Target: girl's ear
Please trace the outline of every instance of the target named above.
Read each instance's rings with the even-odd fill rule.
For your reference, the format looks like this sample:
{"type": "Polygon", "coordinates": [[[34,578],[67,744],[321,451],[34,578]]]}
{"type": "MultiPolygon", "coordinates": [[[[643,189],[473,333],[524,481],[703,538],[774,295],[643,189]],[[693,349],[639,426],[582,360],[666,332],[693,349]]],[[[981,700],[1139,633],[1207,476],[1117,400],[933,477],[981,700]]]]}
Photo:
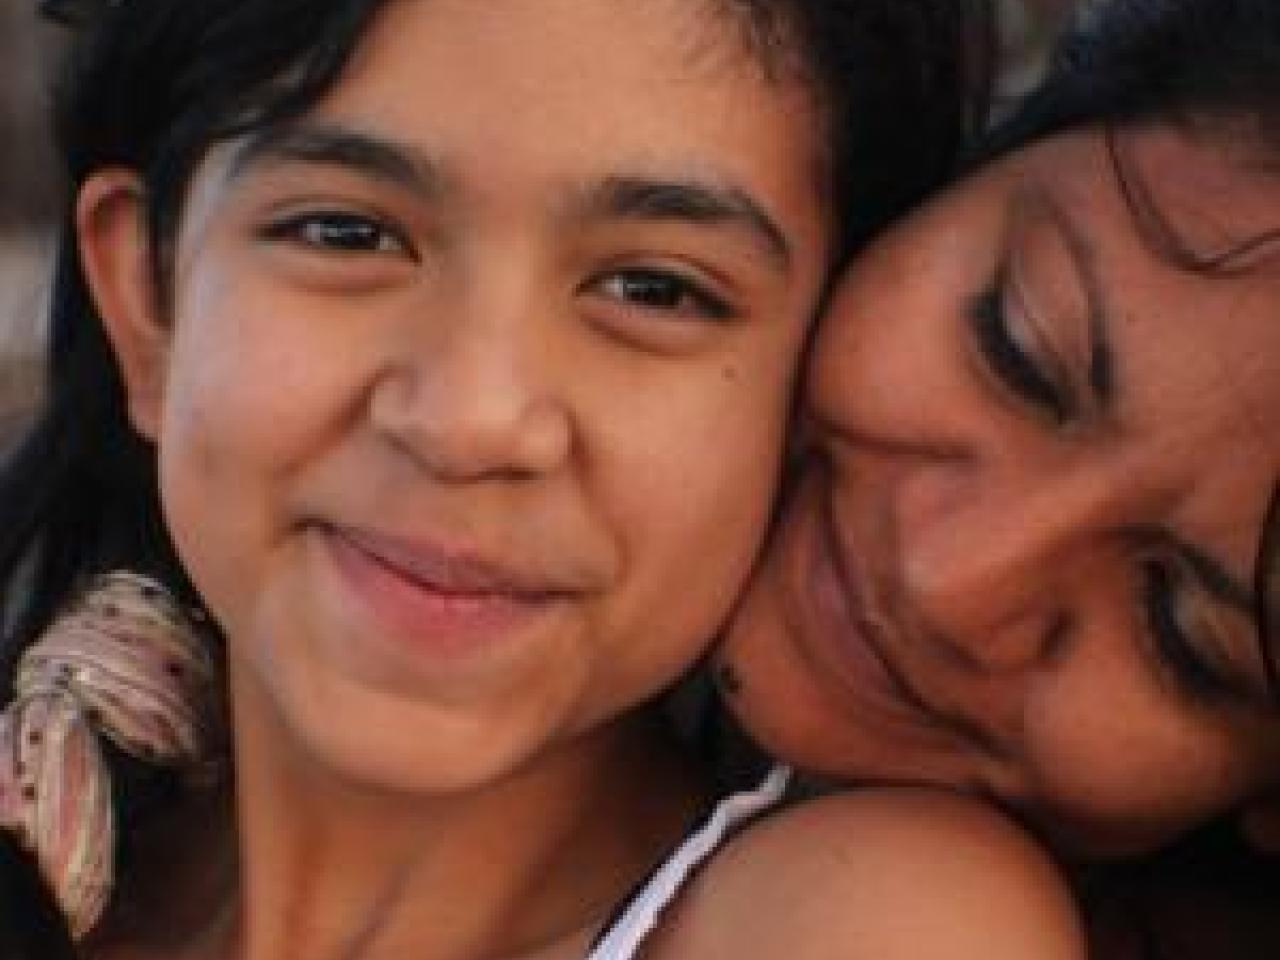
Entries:
{"type": "Polygon", "coordinates": [[[1251,846],[1265,853],[1280,853],[1280,792],[1270,792],[1248,802],[1238,815],[1238,821],[1241,834],[1251,846]]]}
{"type": "Polygon", "coordinates": [[[110,342],[126,389],[130,420],[138,432],[154,441],[160,422],[164,392],[170,331],[161,312],[153,275],[151,243],[146,222],[145,191],[140,178],[130,170],[110,169],[91,174],[81,187],[76,203],[75,220],[80,261],[88,287],[110,342]]]}

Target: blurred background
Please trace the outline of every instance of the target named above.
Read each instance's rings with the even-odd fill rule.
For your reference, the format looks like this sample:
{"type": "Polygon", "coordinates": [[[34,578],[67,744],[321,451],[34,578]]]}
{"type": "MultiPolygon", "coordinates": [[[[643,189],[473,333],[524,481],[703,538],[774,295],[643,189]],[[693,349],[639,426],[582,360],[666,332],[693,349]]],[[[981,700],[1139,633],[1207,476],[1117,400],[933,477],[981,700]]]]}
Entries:
{"type": "MultiPolygon", "coordinates": [[[[38,396],[39,366],[35,358],[39,348],[47,268],[60,200],[58,164],[51,147],[47,119],[50,80],[58,63],[59,31],[36,20],[36,0],[0,0],[0,325],[0,434],[27,410],[38,396]]],[[[1004,68],[997,87],[998,108],[1013,101],[1036,81],[1045,49],[1082,0],[995,0],[1000,13],[1004,68]]]]}
{"type": "Polygon", "coordinates": [[[55,172],[57,168],[47,127],[48,76],[57,59],[57,31],[36,23],[34,0],[0,0],[0,429],[29,405],[37,390],[38,369],[31,359],[37,347],[43,304],[44,275],[46,271],[60,191],[55,172]]]}

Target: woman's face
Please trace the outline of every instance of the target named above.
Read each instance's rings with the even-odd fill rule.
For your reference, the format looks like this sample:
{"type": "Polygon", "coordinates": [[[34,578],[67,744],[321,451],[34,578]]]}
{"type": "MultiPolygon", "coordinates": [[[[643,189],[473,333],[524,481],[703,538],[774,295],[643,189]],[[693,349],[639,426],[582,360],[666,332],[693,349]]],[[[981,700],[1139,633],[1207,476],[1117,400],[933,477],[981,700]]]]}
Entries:
{"type": "Polygon", "coordinates": [[[1280,734],[1255,618],[1261,530],[1280,470],[1280,264],[1274,244],[1261,246],[1208,276],[1175,265],[1161,236],[1205,255],[1223,251],[1280,226],[1280,185],[1244,147],[1227,150],[1165,126],[1119,131],[1112,142],[1095,130],[1056,137],[1005,158],[894,229],[849,270],[819,333],[806,392],[812,444],[787,511],[720,654],[730,701],[747,728],[774,752],[803,766],[853,780],[936,782],[998,796],[1073,850],[1094,854],[1147,848],[1274,782],[1280,767],[1280,734]]]}
{"type": "Polygon", "coordinates": [[[198,173],[176,242],[173,324],[144,323],[141,349],[107,317],[127,362],[135,421],[158,442],[165,511],[184,563],[227,634],[239,732],[249,739],[278,732],[355,778],[413,790],[449,790],[484,784],[651,696],[695,659],[745,578],[768,517],[795,358],[821,287],[827,233],[815,176],[822,152],[811,103],[801,85],[765,79],[732,27],[689,0],[630,2],[438,0],[388,5],[332,94],[297,124],[217,150],[198,173]]]}

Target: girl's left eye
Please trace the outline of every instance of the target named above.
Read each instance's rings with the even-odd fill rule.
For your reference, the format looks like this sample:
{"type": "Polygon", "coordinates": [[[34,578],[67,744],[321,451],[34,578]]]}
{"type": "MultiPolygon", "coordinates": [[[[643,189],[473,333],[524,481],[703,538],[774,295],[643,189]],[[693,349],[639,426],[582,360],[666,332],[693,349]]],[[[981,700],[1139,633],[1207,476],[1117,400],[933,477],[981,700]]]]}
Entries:
{"type": "Polygon", "coordinates": [[[409,247],[402,234],[390,226],[371,216],[343,211],[312,211],[287,217],[268,225],[262,232],[265,239],[292,241],[305,247],[332,253],[353,254],[408,253],[409,247]]]}
{"type": "Polygon", "coordinates": [[[649,311],[699,319],[726,320],[735,315],[732,307],[722,298],[708,291],[703,285],[674,271],[656,268],[628,268],[614,271],[597,278],[587,285],[587,289],[622,303],[649,311]]]}

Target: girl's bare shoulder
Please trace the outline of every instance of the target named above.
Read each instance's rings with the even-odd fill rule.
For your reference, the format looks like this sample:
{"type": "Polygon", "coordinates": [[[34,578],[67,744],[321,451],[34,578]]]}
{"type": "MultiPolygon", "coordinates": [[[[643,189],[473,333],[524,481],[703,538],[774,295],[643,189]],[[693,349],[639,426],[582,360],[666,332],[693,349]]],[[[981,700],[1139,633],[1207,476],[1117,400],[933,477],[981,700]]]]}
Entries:
{"type": "Polygon", "coordinates": [[[769,817],[740,834],[709,865],[675,909],[647,957],[708,960],[742,958],[920,960],[1014,960],[1083,960],[1086,951],[1070,893],[1049,856],[1011,821],[983,803],[942,792],[905,789],[870,789],[816,799],[769,817]]]}

